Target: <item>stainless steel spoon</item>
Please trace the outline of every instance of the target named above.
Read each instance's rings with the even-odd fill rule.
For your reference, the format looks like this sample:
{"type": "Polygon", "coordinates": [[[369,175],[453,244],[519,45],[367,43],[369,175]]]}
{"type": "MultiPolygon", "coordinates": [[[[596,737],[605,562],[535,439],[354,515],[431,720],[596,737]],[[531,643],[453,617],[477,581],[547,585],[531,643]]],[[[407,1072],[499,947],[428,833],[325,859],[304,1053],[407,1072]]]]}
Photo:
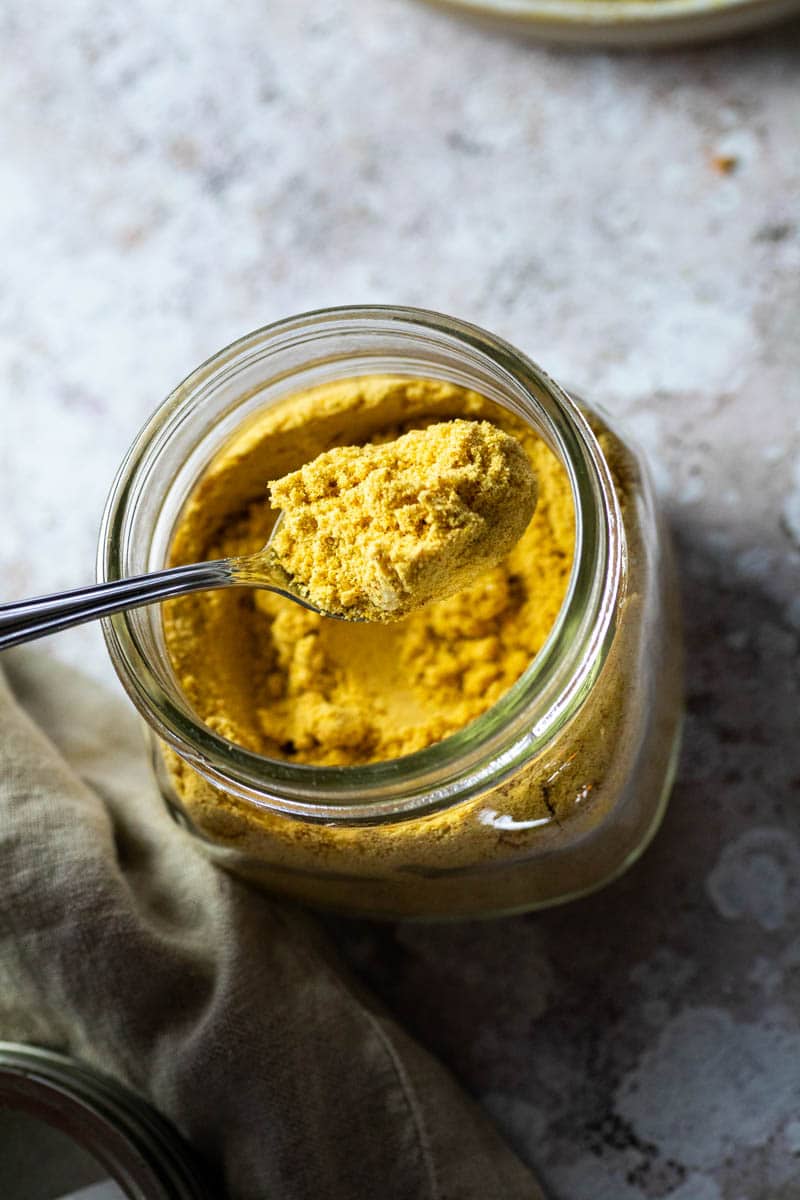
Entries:
{"type": "Polygon", "coordinates": [[[272,591],[322,615],[347,619],[340,614],[328,613],[316,607],[300,593],[295,580],[279,564],[271,546],[281,520],[280,515],[264,548],[255,554],[171,568],[122,580],[99,584],[0,606],[0,650],[123,610],[134,608],[192,592],[234,586],[256,587],[272,591]]]}

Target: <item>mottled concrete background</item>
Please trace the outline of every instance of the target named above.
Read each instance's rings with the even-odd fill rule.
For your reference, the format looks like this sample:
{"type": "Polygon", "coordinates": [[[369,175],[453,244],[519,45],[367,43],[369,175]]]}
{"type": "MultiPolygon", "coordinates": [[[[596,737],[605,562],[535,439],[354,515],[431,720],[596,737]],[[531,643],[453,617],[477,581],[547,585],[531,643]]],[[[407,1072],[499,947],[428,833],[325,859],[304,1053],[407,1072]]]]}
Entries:
{"type": "MultiPolygon", "coordinates": [[[[679,543],[689,633],[689,722],[679,781],[663,831],[638,867],[600,896],[549,914],[485,925],[383,929],[349,925],[343,934],[353,961],[480,1098],[558,1200],[794,1200],[800,1193],[800,759],[797,724],[800,551],[800,28],[795,24],[724,46],[648,57],[552,52],[492,36],[407,0],[239,0],[237,4],[36,0],[2,7],[0,206],[2,425],[0,568],[6,598],[82,582],[92,575],[97,520],[117,462],[142,421],[183,373],[238,334],[289,312],[359,300],[421,304],[470,318],[509,337],[561,379],[608,406],[648,448],[679,543]]],[[[51,651],[110,679],[98,630],[88,628],[52,641],[51,651]]]]}

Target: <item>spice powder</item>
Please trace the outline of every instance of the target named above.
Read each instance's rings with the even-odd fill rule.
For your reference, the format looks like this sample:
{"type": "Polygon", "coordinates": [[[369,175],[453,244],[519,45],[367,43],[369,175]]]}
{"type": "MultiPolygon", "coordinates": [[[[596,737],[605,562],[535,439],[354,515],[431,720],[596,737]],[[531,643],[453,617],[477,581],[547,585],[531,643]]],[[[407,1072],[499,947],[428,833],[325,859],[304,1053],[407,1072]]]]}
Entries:
{"type": "MultiPolygon", "coordinates": [[[[237,588],[185,596],[165,604],[164,634],[177,679],[197,715],[218,734],[261,755],[300,763],[349,766],[391,759],[425,748],[466,726],[504,696],[541,648],[565,598],[574,551],[574,511],[567,473],[543,440],[527,425],[483,396],[446,382],[368,375],[307,389],[256,415],[213,460],[188,500],[177,525],[172,548],[173,564],[255,552],[265,544],[276,515],[265,502],[265,481],[287,474],[334,446],[391,440],[414,428],[454,418],[490,421],[517,438],[531,461],[538,485],[538,505],[527,529],[505,560],[466,589],[391,624],[357,624],[319,617],[274,594],[237,588]]],[[[167,745],[161,749],[175,801],[197,832],[225,853],[232,870],[301,899],[363,912],[366,905],[380,915],[447,914],[521,910],[555,895],[578,894],[616,872],[634,834],[624,827],[600,851],[540,858],[532,872],[526,864],[534,846],[569,844],[600,824],[624,789],[642,737],[639,667],[642,655],[639,580],[645,561],[638,506],[641,483],[637,461],[598,419],[591,418],[616,484],[626,533],[627,561],[617,632],[591,697],[556,742],[493,792],[428,815],[367,826],[325,824],[293,819],[214,787],[167,745]]],[[[661,789],[678,695],[677,672],[651,717],[662,741],[641,768],[643,792],[661,789]]]]}

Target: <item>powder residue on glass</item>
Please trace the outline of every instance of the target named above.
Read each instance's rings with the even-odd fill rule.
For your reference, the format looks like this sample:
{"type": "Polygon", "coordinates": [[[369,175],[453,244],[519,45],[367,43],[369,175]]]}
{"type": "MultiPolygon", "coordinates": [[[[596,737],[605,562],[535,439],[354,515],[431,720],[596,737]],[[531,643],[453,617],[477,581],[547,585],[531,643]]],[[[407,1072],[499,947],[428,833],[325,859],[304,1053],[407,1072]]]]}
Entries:
{"type": "Polygon", "coordinates": [[[531,464],[518,440],[489,422],[455,419],[412,430],[389,442],[333,448],[270,485],[271,504],[281,509],[282,519],[268,549],[292,579],[293,586],[317,609],[353,620],[395,621],[430,602],[456,594],[504,559],[527,528],[536,504],[536,483],[531,464]]]}

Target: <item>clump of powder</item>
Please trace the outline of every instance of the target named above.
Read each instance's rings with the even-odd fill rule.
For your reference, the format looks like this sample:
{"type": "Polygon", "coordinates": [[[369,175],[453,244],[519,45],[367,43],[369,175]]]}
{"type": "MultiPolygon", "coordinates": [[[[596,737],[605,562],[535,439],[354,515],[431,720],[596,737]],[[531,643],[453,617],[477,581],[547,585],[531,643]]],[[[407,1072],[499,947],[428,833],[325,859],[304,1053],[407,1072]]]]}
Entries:
{"type": "Polygon", "coordinates": [[[516,544],[531,520],[536,505],[537,483],[529,459],[518,441],[489,422],[455,419],[412,430],[386,443],[336,447],[269,485],[272,503],[284,516],[269,549],[312,604],[323,611],[359,620],[394,621],[431,602],[453,596],[502,561],[516,544]]]}

